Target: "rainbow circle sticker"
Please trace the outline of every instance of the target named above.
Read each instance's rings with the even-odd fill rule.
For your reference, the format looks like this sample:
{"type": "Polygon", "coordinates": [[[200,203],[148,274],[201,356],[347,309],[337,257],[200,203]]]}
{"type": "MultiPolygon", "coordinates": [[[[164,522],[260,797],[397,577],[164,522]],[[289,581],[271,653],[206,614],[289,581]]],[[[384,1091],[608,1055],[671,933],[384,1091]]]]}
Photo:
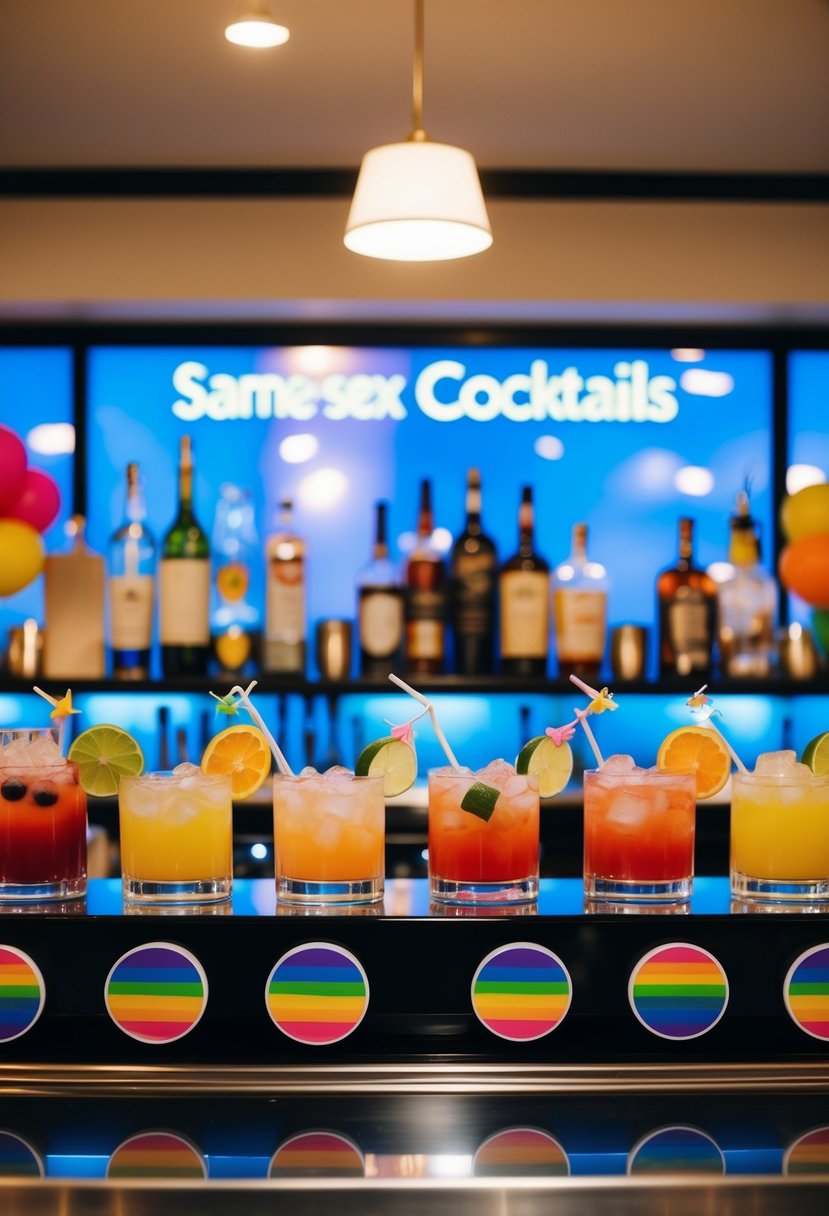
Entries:
{"type": "Polygon", "coordinates": [[[129,1137],[114,1150],[107,1165],[106,1177],[115,1179],[207,1178],[207,1170],[204,1158],[193,1143],[181,1135],[162,1131],[147,1131],[129,1137]]]}
{"type": "Polygon", "coordinates": [[[823,1126],[806,1133],[791,1144],[786,1151],[783,1162],[783,1174],[788,1175],[806,1175],[829,1174],[829,1126],[823,1126]]]}
{"type": "Polygon", "coordinates": [[[111,968],[105,984],[105,1004],[110,1017],[125,1034],[141,1042],[158,1044],[172,1042],[188,1034],[201,1019],[207,1005],[208,987],[206,975],[200,961],[184,948],[166,942],[152,942],[131,950],[121,956],[111,968]]]}
{"type": "Polygon", "coordinates": [[[273,1178],[330,1177],[347,1178],[364,1177],[365,1165],[362,1152],[352,1140],[342,1134],[325,1131],[309,1131],[291,1137],[282,1143],[276,1151],[270,1163],[268,1177],[273,1178]]]}
{"type": "Polygon", "coordinates": [[[790,1015],[799,1028],[812,1037],[825,1041],[829,1040],[829,944],[820,944],[802,953],[791,966],[784,981],[784,1001],[790,1015]]]}
{"type": "Polygon", "coordinates": [[[0,1178],[45,1177],[45,1171],[42,1158],[38,1152],[28,1141],[16,1134],[3,1130],[0,1134],[0,1178]]]}
{"type": "Polygon", "coordinates": [[[526,1127],[516,1127],[502,1130],[486,1139],[476,1151],[473,1161],[473,1172],[474,1176],[499,1177],[538,1177],[567,1176],[570,1172],[569,1159],[560,1144],[549,1134],[539,1129],[526,1127]]]}
{"type": "Polygon", "coordinates": [[[626,1169],[627,1175],[646,1175],[684,1173],[721,1175],[725,1173],[725,1162],[721,1149],[709,1135],[693,1127],[677,1125],[661,1128],[642,1138],[629,1153],[626,1169]]]}
{"type": "Polygon", "coordinates": [[[265,990],[266,1007],[270,1017],[280,1031],[297,1042],[317,1046],[335,1043],[349,1036],[363,1020],[369,1004],[369,986],[366,974],[358,959],[344,948],[328,943],[315,942],[292,948],[279,959],[269,975],[265,990]]]}
{"type": "Polygon", "coordinates": [[[471,996],[474,1012],[483,1025],[498,1037],[517,1042],[535,1040],[548,1034],[559,1026],[569,1010],[572,998],[572,984],[569,972],[557,955],[543,946],[534,943],[520,942],[498,948],[486,956],[478,967],[472,979],[471,996]]]}
{"type": "Polygon", "coordinates": [[[42,974],[33,959],[21,950],[8,945],[1,945],[0,950],[0,1042],[7,1042],[26,1034],[41,1016],[45,1000],[45,985],[42,974]]]}
{"type": "Polygon", "coordinates": [[[674,1040],[692,1039],[708,1033],[723,1017],[729,998],[728,978],[720,962],[705,949],[686,943],[670,943],[651,950],[641,958],[632,971],[628,987],[629,1002],[636,1017],[645,1028],[658,1037],[674,1040]]]}

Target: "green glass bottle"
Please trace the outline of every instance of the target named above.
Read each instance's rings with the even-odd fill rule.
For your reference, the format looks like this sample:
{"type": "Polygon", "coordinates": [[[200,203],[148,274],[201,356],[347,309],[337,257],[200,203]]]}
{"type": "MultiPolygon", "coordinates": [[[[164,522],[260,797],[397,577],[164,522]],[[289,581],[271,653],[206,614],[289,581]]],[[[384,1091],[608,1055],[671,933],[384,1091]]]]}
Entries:
{"type": "Polygon", "coordinates": [[[159,623],[162,667],[165,678],[206,675],[210,649],[210,547],[208,537],[195,518],[192,505],[193,459],[191,439],[185,434],[180,441],[179,470],[179,504],[177,516],[164,538],[159,573],[159,623]]]}

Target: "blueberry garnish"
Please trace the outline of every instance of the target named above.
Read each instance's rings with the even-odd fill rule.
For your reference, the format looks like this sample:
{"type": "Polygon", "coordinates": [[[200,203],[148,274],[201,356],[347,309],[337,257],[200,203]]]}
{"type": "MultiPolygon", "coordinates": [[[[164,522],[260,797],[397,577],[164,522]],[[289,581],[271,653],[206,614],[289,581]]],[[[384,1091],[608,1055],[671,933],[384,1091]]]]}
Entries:
{"type": "Polygon", "coordinates": [[[0,794],[4,800],[15,802],[20,800],[26,795],[26,787],[20,780],[13,778],[9,778],[4,781],[0,787],[0,794]]]}
{"type": "Polygon", "coordinates": [[[38,788],[33,793],[33,800],[39,807],[49,807],[55,804],[58,800],[58,793],[52,789],[46,788],[38,788]]]}

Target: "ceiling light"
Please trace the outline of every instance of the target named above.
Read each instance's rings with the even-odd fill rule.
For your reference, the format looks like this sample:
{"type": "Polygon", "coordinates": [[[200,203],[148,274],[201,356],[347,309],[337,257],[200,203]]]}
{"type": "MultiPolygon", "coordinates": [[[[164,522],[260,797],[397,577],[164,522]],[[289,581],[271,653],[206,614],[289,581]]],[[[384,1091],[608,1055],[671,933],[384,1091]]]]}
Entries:
{"type": "Polygon", "coordinates": [[[373,258],[403,261],[432,261],[453,259],[483,252],[493,241],[475,162],[471,154],[460,147],[429,141],[423,128],[423,0],[415,0],[415,30],[412,99],[413,130],[407,141],[375,147],[364,155],[344,235],[345,246],[352,251],[373,258]]]}
{"type": "Polygon", "coordinates": [[[225,36],[227,40],[238,45],[255,48],[266,48],[282,45],[289,40],[289,30],[275,21],[263,0],[259,3],[254,2],[246,14],[226,27],[225,36]]]}

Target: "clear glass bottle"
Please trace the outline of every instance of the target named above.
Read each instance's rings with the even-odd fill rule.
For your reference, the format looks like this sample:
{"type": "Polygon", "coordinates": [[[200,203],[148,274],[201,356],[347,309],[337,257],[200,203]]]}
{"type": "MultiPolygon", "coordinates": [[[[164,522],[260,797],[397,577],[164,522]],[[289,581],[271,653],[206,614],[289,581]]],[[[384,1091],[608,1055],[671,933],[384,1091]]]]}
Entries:
{"type": "Polygon", "coordinates": [[[553,603],[555,626],[555,640],[559,672],[563,674],[573,673],[590,682],[598,681],[606,644],[608,584],[605,567],[589,560],[587,550],[588,528],[584,522],[573,524],[570,557],[555,568],[553,579],[553,603]]]}
{"type": "Polygon", "coordinates": [[[718,639],[722,674],[735,677],[761,677],[770,675],[774,664],[774,634],[778,604],[778,591],[776,582],[761,564],[760,542],[757,523],[751,515],[749,497],[745,490],[737,494],[735,513],[730,520],[729,560],[734,569],[733,575],[718,586],[718,639]]]}
{"type": "Polygon", "coordinates": [[[405,611],[405,592],[399,581],[396,565],[390,560],[387,537],[388,502],[378,501],[375,505],[375,537],[371,561],[358,575],[358,625],[361,674],[365,676],[386,676],[400,663],[403,639],[405,611]]]}
{"type": "Polygon", "coordinates": [[[659,667],[661,676],[705,676],[711,673],[717,594],[716,585],[709,575],[694,564],[693,543],[694,519],[683,517],[678,520],[679,533],[678,554],[675,564],[660,572],[656,581],[659,630],[659,667]]]}
{"type": "Polygon", "coordinates": [[[451,609],[453,632],[455,672],[464,675],[483,675],[493,672],[497,586],[497,554],[494,542],[483,532],[481,516],[482,503],[480,471],[473,467],[467,473],[465,528],[453,545],[450,562],[451,609]]]}
{"type": "Polygon", "coordinates": [[[281,674],[304,674],[306,665],[307,636],[305,563],[306,551],[304,540],[296,533],[293,518],[293,502],[287,499],[280,502],[277,530],[267,538],[265,551],[266,559],[266,606],[263,666],[265,671],[281,674]]]}
{"type": "Polygon", "coordinates": [[[112,535],[109,543],[107,583],[109,618],[108,638],[114,678],[145,679],[149,677],[155,593],[156,541],[145,522],[146,512],[142,481],[138,464],[132,461],[126,468],[126,496],[124,520],[112,535]]]}
{"type": "Polygon", "coordinates": [[[424,479],[421,483],[416,545],[409,557],[406,567],[406,663],[409,671],[422,674],[437,674],[444,672],[446,635],[446,564],[440,552],[435,548],[432,538],[434,529],[430,480],[424,479]]]}
{"type": "Polygon", "coordinates": [[[163,541],[159,575],[159,626],[162,666],[165,677],[206,675],[210,649],[210,546],[208,537],[196,518],[193,509],[193,476],[194,468],[191,438],[185,434],[180,441],[179,466],[179,499],[177,515],[163,541]]]}
{"type": "Polygon", "coordinates": [[[503,671],[513,675],[542,676],[546,674],[549,648],[550,618],[550,567],[547,561],[536,552],[534,545],[534,515],[532,486],[523,486],[519,513],[519,551],[502,565],[499,580],[501,655],[503,671]]]}
{"type": "Polygon", "coordinates": [[[214,555],[214,573],[211,609],[211,630],[213,651],[220,670],[230,673],[238,672],[248,667],[258,647],[261,618],[252,591],[255,568],[258,564],[259,544],[250,492],[232,483],[222,483],[215,513],[212,536],[212,547],[214,555]]]}

